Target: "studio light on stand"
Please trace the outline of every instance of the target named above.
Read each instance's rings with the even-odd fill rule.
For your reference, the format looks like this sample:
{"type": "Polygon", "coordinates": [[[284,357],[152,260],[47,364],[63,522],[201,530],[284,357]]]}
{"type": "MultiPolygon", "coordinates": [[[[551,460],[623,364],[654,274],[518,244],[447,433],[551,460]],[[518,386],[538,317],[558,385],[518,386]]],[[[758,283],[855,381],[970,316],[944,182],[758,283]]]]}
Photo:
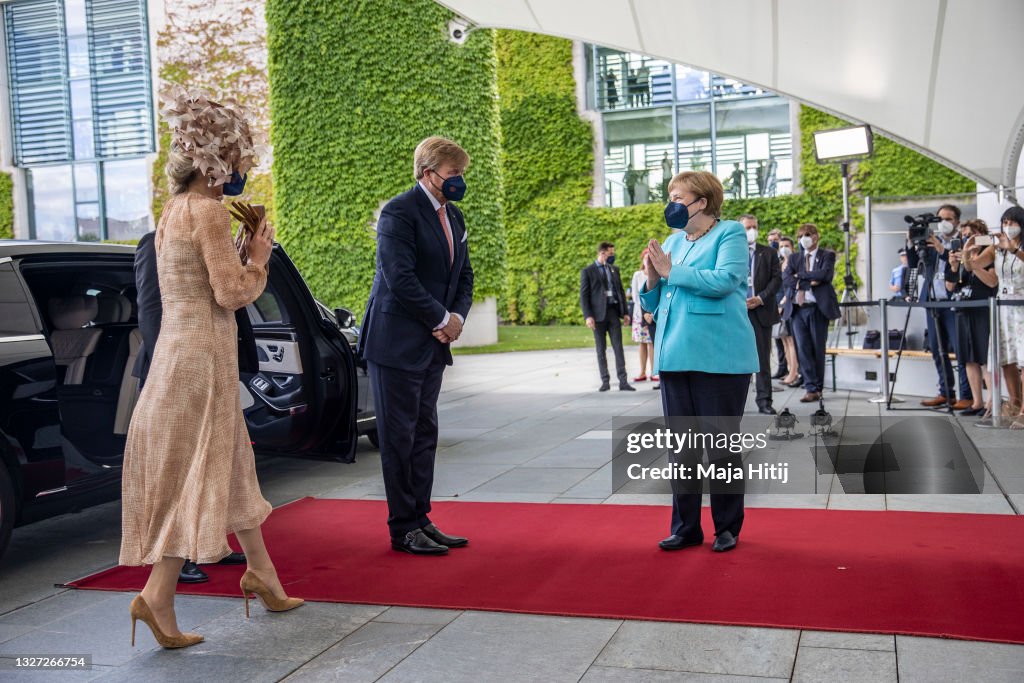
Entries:
{"type": "MultiPolygon", "coordinates": [[[[858,302],[855,281],[852,270],[850,257],[851,249],[851,225],[849,163],[865,159],[873,153],[873,136],[870,126],[859,125],[836,129],[814,132],[815,157],[820,164],[839,163],[841,168],[842,186],[843,220],[840,226],[845,235],[845,257],[844,292],[841,300],[842,304],[858,302]]],[[[849,310],[844,310],[848,348],[853,349],[851,317],[849,310]]],[[[837,325],[836,336],[836,346],[838,346],[839,325],[837,325]]]]}

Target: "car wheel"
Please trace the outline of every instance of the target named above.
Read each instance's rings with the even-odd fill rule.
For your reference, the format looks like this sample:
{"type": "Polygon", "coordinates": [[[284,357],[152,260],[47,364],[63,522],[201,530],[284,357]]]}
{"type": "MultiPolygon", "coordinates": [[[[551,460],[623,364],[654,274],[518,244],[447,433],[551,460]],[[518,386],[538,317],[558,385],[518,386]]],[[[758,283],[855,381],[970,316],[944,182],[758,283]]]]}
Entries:
{"type": "Polygon", "coordinates": [[[371,431],[366,433],[366,435],[373,446],[374,447],[379,449],[379,438],[378,431],[375,429],[371,431]]]}
{"type": "Polygon", "coordinates": [[[8,545],[16,516],[16,500],[12,481],[5,465],[0,461],[0,557],[2,557],[8,545]]]}

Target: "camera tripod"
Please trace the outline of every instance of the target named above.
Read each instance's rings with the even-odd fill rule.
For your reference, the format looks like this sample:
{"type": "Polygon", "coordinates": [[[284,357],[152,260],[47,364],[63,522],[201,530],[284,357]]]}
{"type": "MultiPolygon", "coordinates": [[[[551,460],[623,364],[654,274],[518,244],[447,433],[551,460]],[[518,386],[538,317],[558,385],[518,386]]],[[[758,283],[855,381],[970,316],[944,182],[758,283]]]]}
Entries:
{"type": "MultiPolygon", "coordinates": [[[[945,375],[945,382],[947,402],[945,411],[950,415],[954,414],[953,401],[950,397],[955,394],[955,374],[950,363],[948,374],[945,367],[948,360],[948,351],[946,347],[945,336],[939,315],[939,308],[929,306],[927,314],[931,317],[935,334],[931,342],[938,345],[941,372],[945,375]]],[[[919,253],[919,263],[924,263],[926,294],[920,299],[927,303],[933,300],[935,270],[939,256],[933,249],[934,260],[929,258],[928,249],[924,244],[915,244],[911,246],[919,253]]],[[[897,352],[896,363],[893,373],[892,384],[894,388],[897,379],[900,363],[905,344],[908,326],[913,307],[908,304],[902,332],[900,346],[897,352]]],[[[890,410],[917,410],[917,408],[892,408],[894,391],[890,391],[886,407],[890,410]]],[[[883,329],[882,334],[889,333],[883,329]]],[[[882,381],[888,381],[887,377],[882,381]]]]}

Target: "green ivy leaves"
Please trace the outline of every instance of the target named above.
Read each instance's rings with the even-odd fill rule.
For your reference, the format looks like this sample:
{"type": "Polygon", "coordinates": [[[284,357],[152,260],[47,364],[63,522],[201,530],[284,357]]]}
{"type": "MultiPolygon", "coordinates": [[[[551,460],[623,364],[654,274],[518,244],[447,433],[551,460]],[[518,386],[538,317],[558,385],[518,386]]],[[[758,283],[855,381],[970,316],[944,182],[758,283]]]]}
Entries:
{"type": "Polygon", "coordinates": [[[14,235],[13,228],[14,215],[13,198],[13,183],[11,175],[5,172],[0,172],[0,239],[13,239],[14,235]]]}
{"type": "Polygon", "coordinates": [[[504,291],[505,235],[499,155],[499,138],[494,33],[475,30],[462,46],[447,40],[446,26],[453,14],[430,0],[369,0],[339,3],[302,3],[268,0],[267,10],[274,181],[279,237],[317,296],[330,305],[343,305],[357,311],[364,307],[375,272],[375,216],[385,201],[413,186],[413,151],[420,140],[433,134],[453,138],[469,152],[472,162],[465,176],[470,189],[460,207],[465,212],[478,298],[504,291]]]}

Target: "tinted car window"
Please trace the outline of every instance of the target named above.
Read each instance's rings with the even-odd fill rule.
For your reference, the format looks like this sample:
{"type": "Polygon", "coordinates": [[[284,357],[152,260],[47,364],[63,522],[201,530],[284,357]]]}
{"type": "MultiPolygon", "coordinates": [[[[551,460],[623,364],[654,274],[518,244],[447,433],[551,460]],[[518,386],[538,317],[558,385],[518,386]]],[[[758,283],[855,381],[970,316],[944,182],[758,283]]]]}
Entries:
{"type": "Polygon", "coordinates": [[[13,336],[39,333],[31,306],[11,263],[0,264],[0,336],[13,336]]]}
{"type": "Polygon", "coordinates": [[[268,281],[266,289],[254,303],[248,306],[248,311],[251,322],[255,325],[266,324],[285,324],[289,322],[286,308],[268,281]]]}

